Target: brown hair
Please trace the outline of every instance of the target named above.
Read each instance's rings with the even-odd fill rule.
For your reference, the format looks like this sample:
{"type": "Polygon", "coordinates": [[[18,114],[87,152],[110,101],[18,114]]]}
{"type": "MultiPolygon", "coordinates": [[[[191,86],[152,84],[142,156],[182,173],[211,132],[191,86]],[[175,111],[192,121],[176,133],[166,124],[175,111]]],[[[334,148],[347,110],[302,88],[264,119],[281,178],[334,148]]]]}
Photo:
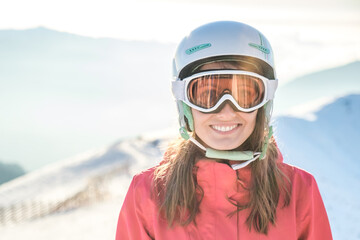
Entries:
{"type": "MultiPolygon", "coordinates": [[[[168,149],[163,163],[156,167],[154,177],[155,190],[161,214],[168,222],[171,227],[175,222],[183,226],[195,221],[196,213],[197,215],[203,194],[202,189],[197,183],[194,166],[197,157],[203,157],[204,153],[196,146],[192,142],[181,139],[177,139],[168,149]]],[[[276,220],[276,211],[279,201],[280,194],[282,194],[284,199],[283,207],[289,205],[291,189],[287,177],[278,167],[277,161],[278,157],[278,153],[276,145],[273,139],[270,139],[265,159],[255,161],[250,165],[252,174],[251,183],[249,187],[250,199],[248,203],[244,205],[235,204],[237,208],[233,213],[228,213],[231,216],[239,211],[246,209],[251,209],[246,221],[249,231],[253,227],[259,233],[267,234],[269,223],[275,224],[276,220]]],[[[261,151],[264,141],[264,136],[268,130],[263,131],[267,125],[264,108],[263,107],[258,110],[255,129],[247,140],[241,145],[239,150],[252,149],[255,151],[261,151]]]]}

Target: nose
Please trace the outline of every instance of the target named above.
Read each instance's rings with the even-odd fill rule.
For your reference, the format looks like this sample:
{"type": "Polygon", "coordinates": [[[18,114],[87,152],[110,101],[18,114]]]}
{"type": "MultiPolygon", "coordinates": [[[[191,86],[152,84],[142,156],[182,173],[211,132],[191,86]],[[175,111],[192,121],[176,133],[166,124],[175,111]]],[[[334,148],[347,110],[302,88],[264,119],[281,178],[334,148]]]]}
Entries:
{"type": "Polygon", "coordinates": [[[236,113],[232,107],[229,103],[226,103],[218,113],[218,117],[225,120],[226,119],[230,119],[236,116],[236,113]]]}

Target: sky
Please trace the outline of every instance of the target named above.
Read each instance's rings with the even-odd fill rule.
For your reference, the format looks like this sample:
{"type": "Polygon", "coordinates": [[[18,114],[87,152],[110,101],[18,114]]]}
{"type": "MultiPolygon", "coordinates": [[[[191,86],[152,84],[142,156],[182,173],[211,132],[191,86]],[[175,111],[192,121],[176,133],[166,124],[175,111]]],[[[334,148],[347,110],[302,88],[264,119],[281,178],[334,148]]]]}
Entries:
{"type": "Polygon", "coordinates": [[[51,1],[45,0],[13,0],[11,1],[3,1],[0,5],[0,29],[16,28],[21,29],[42,26],[58,30],[96,37],[106,37],[168,41],[176,42],[190,29],[197,25],[210,21],[222,19],[234,19],[262,26],[270,24],[295,24],[304,23],[339,24],[360,23],[360,2],[356,0],[328,0],[302,1],[298,0],[292,1],[277,0],[273,1],[260,0],[250,1],[228,0],[187,0],[183,1],[159,0],[105,0],[101,1],[89,0],[55,0],[51,1]]]}
{"type": "Polygon", "coordinates": [[[40,26],[60,31],[68,32],[91,37],[106,37],[131,40],[153,40],[161,42],[177,43],[189,32],[196,27],[205,23],[218,20],[234,20],[244,22],[257,28],[271,41],[276,56],[280,59],[282,70],[278,71],[284,79],[290,79],[300,75],[305,71],[307,73],[348,63],[360,59],[360,0],[309,0],[305,1],[297,0],[292,1],[278,0],[269,1],[265,0],[240,1],[236,0],[113,0],[55,0],[51,1],[45,0],[13,0],[0,3],[0,29],[26,29],[40,26]],[[284,48],[285,42],[294,41],[298,44],[306,45],[305,53],[308,54],[315,50],[322,54],[333,52],[333,57],[319,60],[316,57],[304,62],[301,56],[295,58],[303,65],[301,69],[292,67],[293,63],[289,64],[288,54],[295,49],[296,45],[284,48]]]}

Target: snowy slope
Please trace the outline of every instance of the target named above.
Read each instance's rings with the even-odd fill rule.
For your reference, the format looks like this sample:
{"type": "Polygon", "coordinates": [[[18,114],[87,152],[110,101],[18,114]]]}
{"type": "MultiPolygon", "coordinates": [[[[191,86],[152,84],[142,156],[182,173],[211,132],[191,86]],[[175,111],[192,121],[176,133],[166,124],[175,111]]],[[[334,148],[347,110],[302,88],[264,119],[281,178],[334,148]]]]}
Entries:
{"type": "MultiPolygon", "coordinates": [[[[170,137],[167,135],[155,137],[141,137],[124,140],[104,149],[86,155],[73,158],[47,168],[34,172],[0,187],[0,207],[31,199],[39,199],[44,201],[68,199],[72,196],[86,187],[91,179],[102,179],[101,183],[102,191],[107,197],[82,206],[68,209],[54,213],[44,217],[18,223],[8,223],[4,226],[0,226],[0,232],[1,240],[34,239],[52,239],[56,240],[65,239],[73,240],[78,239],[114,239],[117,217],[120,208],[129,183],[134,174],[159,162],[164,148],[159,149],[159,146],[165,146],[170,137]]],[[[305,169],[313,174],[317,181],[327,209],[333,231],[334,239],[360,239],[360,231],[358,227],[360,220],[360,195],[357,190],[360,183],[360,164],[356,157],[358,144],[357,140],[360,134],[360,95],[350,95],[339,99],[336,99],[319,106],[310,112],[301,108],[295,109],[291,115],[277,117],[275,121],[276,139],[287,163],[293,164],[305,169]]]]}
{"type": "Polygon", "coordinates": [[[0,240],[33,239],[52,239],[56,240],[65,239],[113,239],[116,225],[117,217],[123,199],[133,174],[156,164],[161,160],[162,152],[172,134],[167,134],[159,139],[150,135],[132,138],[114,144],[110,147],[87,153],[49,166],[33,172],[0,186],[0,240]],[[89,192],[85,192],[90,201],[84,201],[77,196],[90,186],[98,188],[103,198],[90,199],[89,192]],[[31,211],[37,213],[38,206],[31,203],[41,204],[45,209],[44,217],[39,217],[39,214],[32,215],[31,211]],[[48,211],[48,204],[54,209],[61,209],[52,213],[48,211]],[[32,219],[19,219],[19,216],[32,216],[32,219]],[[28,206],[25,210],[15,210],[19,207],[28,206]],[[6,209],[5,216],[1,216],[1,209],[6,209]],[[10,220],[16,218],[15,222],[10,220]],[[24,211],[24,214],[19,211],[24,211]]]}
{"type": "Polygon", "coordinates": [[[161,153],[159,146],[163,141],[156,139],[138,137],[138,138],[124,140],[109,147],[97,151],[91,152],[71,158],[30,173],[0,186],[0,206],[7,206],[19,202],[31,199],[49,201],[52,197],[55,201],[58,198],[59,188],[62,188],[61,197],[65,198],[79,191],[88,183],[89,179],[92,179],[111,174],[116,175],[121,174],[131,175],[139,169],[144,168],[156,163],[153,158],[159,160],[161,153]]]}
{"type": "Polygon", "coordinates": [[[358,150],[359,146],[360,126],[360,95],[351,95],[334,100],[313,113],[305,113],[299,109],[297,116],[295,108],[292,115],[279,117],[275,120],[276,130],[276,139],[283,154],[286,162],[298,166],[311,172],[315,177],[318,183],[329,217],[335,239],[360,239],[360,192],[356,190],[360,185],[360,164],[358,150]]]}

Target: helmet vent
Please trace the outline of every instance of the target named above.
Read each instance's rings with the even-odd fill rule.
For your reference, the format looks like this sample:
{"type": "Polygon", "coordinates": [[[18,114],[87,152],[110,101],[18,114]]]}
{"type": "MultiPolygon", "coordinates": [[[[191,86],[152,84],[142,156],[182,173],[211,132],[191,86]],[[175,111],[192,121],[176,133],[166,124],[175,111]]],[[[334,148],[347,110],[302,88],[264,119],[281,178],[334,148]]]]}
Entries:
{"type": "Polygon", "coordinates": [[[207,48],[211,47],[211,44],[210,43],[206,43],[204,44],[198,45],[194,47],[190,48],[185,51],[186,53],[186,54],[190,55],[196,52],[204,49],[207,48]]]}
{"type": "Polygon", "coordinates": [[[266,54],[269,54],[270,52],[271,51],[267,48],[263,46],[253,43],[249,43],[249,46],[253,47],[261,51],[266,54]]]}

